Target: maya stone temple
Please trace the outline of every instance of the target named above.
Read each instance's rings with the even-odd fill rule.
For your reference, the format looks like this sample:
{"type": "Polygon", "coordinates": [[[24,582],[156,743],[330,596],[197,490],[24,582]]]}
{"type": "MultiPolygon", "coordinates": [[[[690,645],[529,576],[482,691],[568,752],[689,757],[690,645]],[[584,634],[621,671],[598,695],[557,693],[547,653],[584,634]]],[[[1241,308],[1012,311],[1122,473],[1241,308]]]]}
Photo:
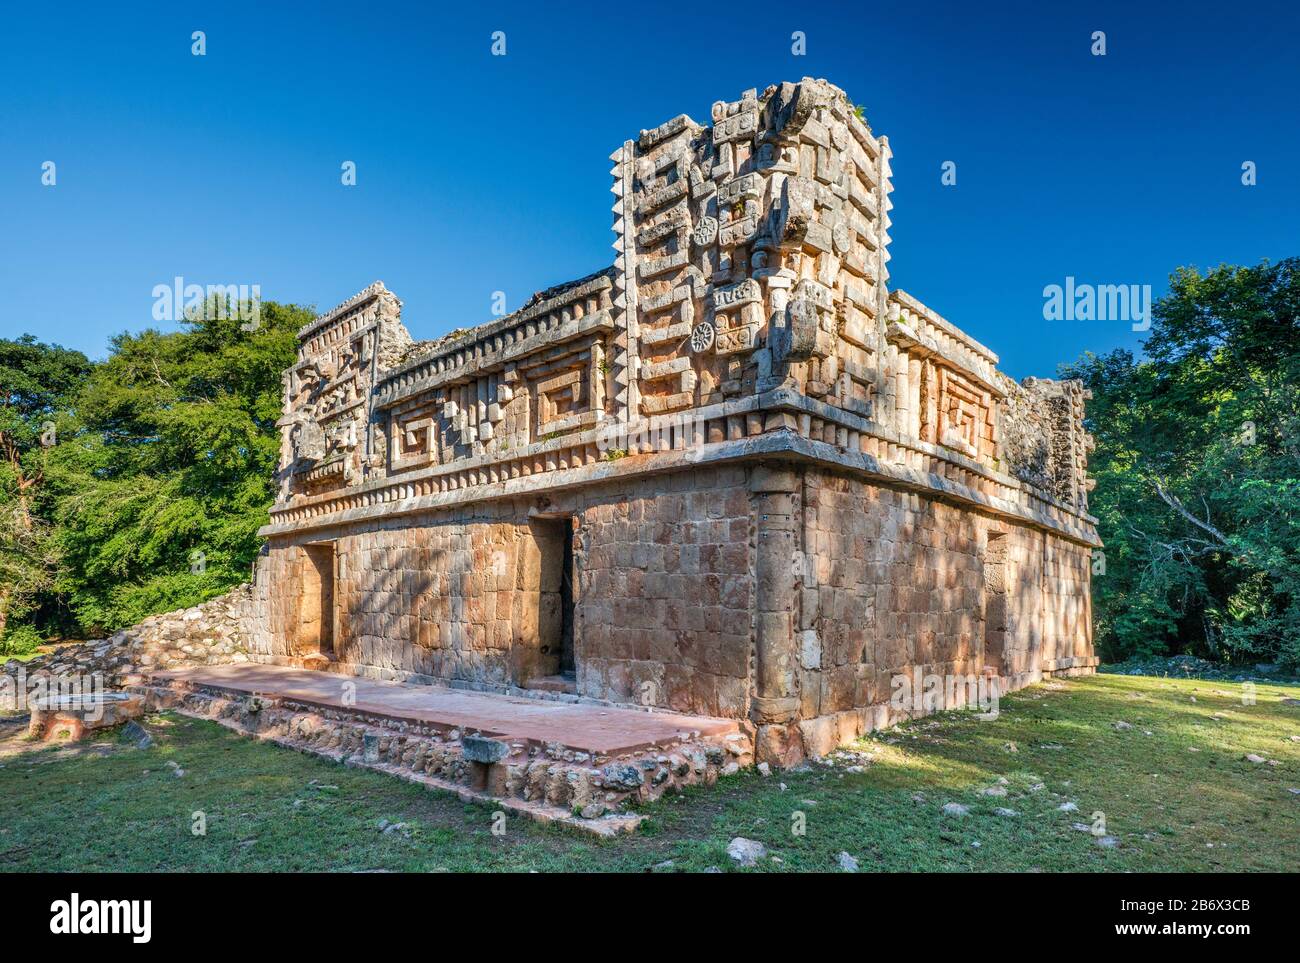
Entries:
{"type": "MultiPolygon", "coordinates": [[[[890,148],[833,84],[808,78],[714,103],[709,126],[681,114],[628,140],[611,153],[614,254],[610,267],[536,294],[518,311],[431,342],[414,342],[402,324],[400,299],[377,281],[301,330],[298,360],[285,374],[279,485],[254,583],[239,602],[240,656],[248,662],[576,705],[628,706],[726,721],[737,761],[788,766],[919,710],[890,704],[898,677],[997,677],[1004,692],[1053,675],[1093,672],[1089,555],[1099,544],[1087,506],[1085,392],[1080,383],[1006,377],[992,351],[889,281],[890,148]]],[[[489,765],[518,750],[496,790],[576,806],[593,797],[582,774],[557,789],[528,759],[519,740],[500,749],[464,745],[464,758],[489,765]]],[[[446,749],[460,730],[415,751],[387,734],[370,755],[453,778],[446,749]]],[[[687,752],[682,766],[662,754],[631,775],[593,770],[597,791],[714,770],[687,752]]],[[[551,746],[540,759],[583,764],[589,754],[551,746]]],[[[348,751],[348,732],[325,739],[348,751]]]]}
{"type": "Polygon", "coordinates": [[[388,678],[454,681],[488,689],[563,687],[568,673],[579,696],[748,720],[758,727],[759,758],[787,762],[879,723],[894,674],[998,674],[1013,688],[1048,674],[1093,666],[1089,604],[1090,548],[1098,543],[1087,509],[1082,386],[1032,379],[1019,386],[996,370],[997,356],[907,293],[888,289],[890,150],[832,84],[806,79],[714,104],[710,127],[681,115],[626,142],[611,155],[615,260],[610,268],[537,294],[518,312],[431,343],[411,343],[395,296],[378,282],[302,329],[298,363],[285,374],[281,496],[272,511],[262,589],[270,602],[266,657],[307,666],[325,660],[388,678]]]}

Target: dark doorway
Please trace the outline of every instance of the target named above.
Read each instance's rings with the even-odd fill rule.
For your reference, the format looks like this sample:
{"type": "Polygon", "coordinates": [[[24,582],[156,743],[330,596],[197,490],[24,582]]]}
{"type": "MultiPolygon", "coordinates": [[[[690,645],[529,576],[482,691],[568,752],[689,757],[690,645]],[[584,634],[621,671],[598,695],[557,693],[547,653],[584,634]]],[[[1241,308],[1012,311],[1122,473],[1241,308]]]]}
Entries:
{"type": "Polygon", "coordinates": [[[1007,582],[1007,536],[1003,533],[989,532],[983,566],[984,582],[985,617],[984,632],[984,664],[986,671],[992,669],[998,676],[1005,673],[1008,611],[1007,582]]]}
{"type": "Polygon", "coordinates": [[[574,518],[562,520],[564,530],[562,534],[563,545],[561,575],[560,605],[561,609],[561,635],[560,674],[571,678],[576,675],[574,656],[574,583],[576,574],[574,568],[574,518]]]}
{"type": "Polygon", "coordinates": [[[537,608],[535,662],[528,666],[530,658],[526,652],[519,653],[521,663],[519,673],[525,687],[570,691],[576,676],[574,649],[575,609],[575,562],[574,541],[575,519],[569,516],[539,516],[530,520],[537,555],[536,572],[537,608]]]}
{"type": "Polygon", "coordinates": [[[305,545],[306,558],[301,601],[301,640],[304,656],[316,655],[331,660],[335,658],[334,643],[335,617],[335,556],[333,543],[305,545]]]}

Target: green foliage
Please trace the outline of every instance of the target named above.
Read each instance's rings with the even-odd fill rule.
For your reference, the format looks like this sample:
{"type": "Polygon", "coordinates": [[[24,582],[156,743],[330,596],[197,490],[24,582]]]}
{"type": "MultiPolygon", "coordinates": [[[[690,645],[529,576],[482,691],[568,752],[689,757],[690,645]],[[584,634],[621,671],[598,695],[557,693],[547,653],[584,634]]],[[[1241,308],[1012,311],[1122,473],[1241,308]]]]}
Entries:
{"type": "Polygon", "coordinates": [[[15,340],[0,339],[0,431],[13,442],[17,450],[27,453],[38,446],[43,425],[52,419],[67,401],[70,391],[89,373],[90,363],[82,353],[37,341],[33,335],[24,335],[15,340]]]}
{"type": "MultiPolygon", "coordinates": [[[[296,330],[313,317],[308,309],[265,302],[258,327],[248,332],[229,312],[210,312],[186,321],[183,331],[165,334],[155,330],[116,336],[108,359],[92,366],[82,356],[26,338],[0,344],[0,367],[9,429],[24,451],[23,463],[40,464],[26,498],[33,532],[25,539],[26,573],[44,572],[45,580],[29,577],[24,595],[41,603],[35,614],[38,624],[60,610],[72,623],[71,630],[95,636],[135,622],[148,615],[202,602],[247,579],[259,545],[255,532],[267,520],[278,459],[282,371],[295,360],[296,330]],[[39,445],[40,426],[51,420],[57,427],[57,446],[39,445]],[[7,412],[20,404],[24,415],[17,423],[7,412]]],[[[17,568],[18,548],[5,552],[5,512],[17,512],[16,486],[0,474],[0,577],[17,568]]]]}
{"type": "Polygon", "coordinates": [[[48,483],[54,503],[55,536],[62,558],[57,583],[82,626],[97,633],[132,624],[149,614],[203,602],[246,579],[259,546],[255,531],[267,521],[279,451],[278,417],[281,411],[281,372],[295,360],[296,330],[312,318],[307,309],[269,303],[262,306],[259,327],[247,332],[236,318],[189,320],[184,331],[166,334],[152,330],[115,337],[111,356],[96,368],[78,395],[71,430],[52,455],[48,483]]]}
{"type": "Polygon", "coordinates": [[[996,721],[961,711],[940,714],[868,737],[852,746],[875,759],[863,768],[857,755],[764,778],[752,769],[635,807],[650,820],[637,832],[603,840],[508,813],[507,834],[494,835],[491,809],[462,803],[457,796],[238,735],[210,721],[169,715],[142,720],[155,743],[144,751],[109,734],[79,752],[24,742],[21,721],[0,729],[0,752],[19,751],[0,771],[6,833],[0,834],[0,863],[6,871],[228,872],[427,871],[646,872],[671,859],[676,872],[836,872],[842,850],[859,859],[862,873],[927,871],[1293,872],[1300,858],[1300,819],[1292,793],[1300,746],[1286,737],[1295,731],[1296,710],[1281,701],[1300,694],[1295,687],[1259,681],[1248,699],[1241,683],[1108,675],[1074,679],[1005,696],[996,721]],[[743,871],[725,853],[735,835],[757,839],[772,856],[743,871]],[[1091,834],[1071,827],[1102,811],[1117,847],[1099,848],[1091,834]],[[209,812],[209,835],[193,843],[181,814],[209,812]],[[405,822],[412,834],[377,832],[380,820],[405,822]],[[970,808],[960,821],[942,814],[947,801],[970,808]],[[791,833],[795,809],[807,814],[807,833],[791,833]],[[1257,766],[1242,759],[1251,752],[1280,763],[1257,766]],[[1005,778],[1006,799],[982,794],[1005,778]],[[184,763],[186,778],[174,778],[167,759],[184,763]],[[1079,812],[1059,811],[1064,801],[1076,802],[1079,812]],[[1118,732],[1115,721],[1127,720],[1135,728],[1118,732]],[[1020,816],[998,815],[1007,806],[1020,816]]]}
{"type": "Polygon", "coordinates": [[[1182,652],[1233,662],[1280,660],[1291,668],[1300,665],[1300,258],[1252,267],[1222,266],[1207,273],[1182,268],[1171,279],[1170,293],[1156,304],[1144,361],[1120,350],[1102,357],[1087,355],[1061,373],[1082,379],[1093,392],[1087,418],[1098,443],[1089,466],[1098,483],[1090,504],[1105,542],[1106,573],[1093,578],[1098,643],[1106,660],[1154,657],[1182,652]]]}
{"type": "Polygon", "coordinates": [[[48,590],[52,585],[57,558],[46,521],[31,515],[30,497],[20,497],[12,493],[0,492],[0,637],[14,628],[14,620],[25,618],[30,614],[41,593],[48,590]]]}
{"type": "Polygon", "coordinates": [[[45,641],[35,627],[31,624],[23,623],[9,626],[4,634],[0,639],[0,659],[28,656],[35,652],[45,641]]]}
{"type": "Polygon", "coordinates": [[[49,589],[57,559],[46,520],[41,513],[41,491],[50,447],[57,439],[58,420],[75,387],[91,368],[89,362],[82,353],[39,342],[28,334],[16,340],[0,340],[0,639],[16,654],[16,620],[27,617],[40,594],[49,589]]]}

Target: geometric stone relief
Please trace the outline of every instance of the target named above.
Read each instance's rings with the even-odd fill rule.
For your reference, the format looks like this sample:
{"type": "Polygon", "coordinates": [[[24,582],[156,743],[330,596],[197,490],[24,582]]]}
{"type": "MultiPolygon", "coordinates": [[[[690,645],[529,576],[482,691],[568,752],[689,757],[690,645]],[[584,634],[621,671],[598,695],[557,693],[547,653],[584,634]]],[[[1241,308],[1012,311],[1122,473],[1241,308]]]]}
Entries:
{"type": "Polygon", "coordinates": [[[744,92],[738,101],[713,104],[712,127],[702,127],[682,114],[626,143],[614,156],[616,287],[624,288],[614,303],[626,311],[627,349],[615,353],[616,372],[624,359],[636,390],[627,392],[632,417],[652,416],[718,402],[754,389],[760,379],[795,379],[813,396],[840,398],[857,413],[870,414],[876,386],[874,317],[881,312],[889,208],[887,146],[873,138],[839,91],[822,81],[805,81],[744,92]]]}
{"type": "Polygon", "coordinates": [[[530,443],[594,427],[606,417],[605,389],[607,369],[605,340],[599,336],[570,343],[558,352],[546,352],[538,357],[525,359],[517,369],[519,377],[523,379],[532,405],[533,415],[530,443]]]}
{"type": "Polygon", "coordinates": [[[978,461],[985,449],[984,440],[992,437],[993,407],[988,393],[974,386],[969,380],[949,368],[927,361],[922,363],[920,393],[921,439],[954,449],[978,461]]]}
{"type": "MultiPolygon", "coordinates": [[[[906,439],[919,437],[996,467],[994,417],[1006,407],[1000,381],[990,381],[996,357],[903,292],[886,292],[890,175],[888,141],[875,137],[843,93],[825,82],[806,78],[713,104],[709,127],[681,115],[624,143],[612,156],[616,258],[612,267],[537,294],[512,315],[417,346],[382,330],[401,302],[376,284],[301,331],[300,362],[287,372],[283,446],[284,499],[362,481],[378,470],[402,471],[478,458],[514,462],[507,470],[528,473],[553,462],[518,450],[591,429],[608,417],[624,422],[738,401],[779,388],[853,414],[906,439]]],[[[725,426],[709,425],[710,438],[795,426],[843,445],[860,426],[833,430],[788,416],[738,419],[729,413],[725,426]]],[[[438,486],[478,484],[496,471],[470,464],[465,472],[433,473],[438,486]]],[[[1052,466],[1083,463],[1083,441],[1066,440],[1052,448],[1052,466]]],[[[1061,398],[1062,412],[1053,422],[1073,420],[1072,401],[1061,398]]],[[[886,451],[891,460],[903,459],[905,445],[886,451]]]]}
{"type": "Polygon", "coordinates": [[[360,482],[372,466],[369,404],[377,351],[385,361],[397,357],[411,342],[399,320],[400,302],[378,282],[300,330],[299,361],[286,372],[283,414],[278,423],[281,428],[280,501],[288,499],[294,491],[313,493],[360,482]]]}

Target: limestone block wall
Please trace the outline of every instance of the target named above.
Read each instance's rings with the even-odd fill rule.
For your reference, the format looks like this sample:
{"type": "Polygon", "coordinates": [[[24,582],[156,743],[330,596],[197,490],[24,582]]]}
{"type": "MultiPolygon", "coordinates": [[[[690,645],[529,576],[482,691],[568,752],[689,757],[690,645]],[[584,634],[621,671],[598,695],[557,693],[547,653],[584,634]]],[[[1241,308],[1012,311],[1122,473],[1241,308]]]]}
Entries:
{"type": "MultiPolygon", "coordinates": [[[[1091,570],[1091,556],[1088,548],[1052,536],[1044,536],[1045,548],[1043,556],[1043,596],[1037,611],[1043,619],[1043,659],[1045,666],[1056,668],[1056,663],[1068,660],[1088,659],[1093,658],[1090,584],[1091,570]]],[[[1074,668],[1067,664],[1060,668],[1074,668]]]]}
{"type": "Polygon", "coordinates": [[[845,738],[898,717],[890,708],[891,681],[900,674],[951,676],[996,675],[1003,693],[1058,670],[1073,670],[1072,657],[1091,657],[1091,629],[1087,604],[1090,572],[1088,548],[1049,533],[975,513],[920,495],[878,487],[850,476],[810,468],[803,473],[803,542],[796,649],[799,663],[800,727],[806,752],[822,752],[845,738]]]}
{"type": "Polygon", "coordinates": [[[574,603],[574,638],[578,693],[586,697],[727,717],[743,717],[747,711],[751,629],[750,506],[743,467],[721,467],[645,478],[537,498],[482,503],[456,511],[396,518],[272,542],[261,575],[274,589],[268,603],[268,651],[256,654],[276,661],[298,661],[313,654],[311,639],[302,637],[303,606],[317,604],[318,594],[309,588],[314,567],[308,548],[327,542],[333,545],[337,577],[334,658],[340,666],[394,678],[421,676],[489,689],[509,689],[556,669],[539,647],[542,615],[537,520],[573,518],[577,579],[574,603]]]}
{"type": "Polygon", "coordinates": [[[319,546],[332,545],[337,583],[333,659],[340,670],[509,692],[557,669],[556,655],[541,648],[548,616],[543,525],[563,520],[573,531],[574,657],[579,697],[750,720],[759,728],[761,756],[785,764],[891,721],[892,680],[901,673],[946,676],[996,675],[1004,692],[1058,671],[1091,666],[1087,547],[1033,525],[813,463],[741,462],[615,479],[517,497],[471,502],[445,511],[398,515],[273,539],[257,585],[268,590],[267,652],[251,647],[256,656],[294,662],[312,656],[317,641],[301,609],[318,605],[319,546]]]}
{"type": "MultiPolygon", "coordinates": [[[[513,622],[522,619],[523,599],[518,584],[520,519],[487,507],[437,519],[395,519],[347,529],[326,540],[316,536],[313,543],[333,546],[336,575],[334,645],[331,655],[339,664],[369,667],[389,676],[409,674],[503,685],[510,681],[513,622]]],[[[312,566],[308,542],[273,541],[266,564],[271,582],[279,587],[269,608],[271,656],[300,660],[316,653],[312,638],[300,631],[319,595],[310,590],[312,566]]]]}
{"type": "Polygon", "coordinates": [[[1009,533],[1005,564],[1005,573],[1008,597],[1008,608],[1005,625],[1004,664],[1007,675],[1016,676],[1041,670],[1043,649],[1044,621],[1042,610],[1044,595],[1044,563],[1049,537],[1046,533],[1028,528],[1014,528],[1009,533]]]}
{"type": "Polygon", "coordinates": [[[745,468],[733,467],[650,478],[638,483],[628,498],[611,491],[589,497],[579,517],[583,551],[580,567],[580,636],[576,651],[580,693],[591,697],[665,707],[679,711],[735,718],[747,716],[748,707],[754,589],[751,576],[751,511],[745,468]]]}
{"type": "Polygon", "coordinates": [[[809,718],[889,701],[891,676],[916,666],[938,674],[977,672],[982,669],[983,575],[980,560],[982,523],[978,516],[921,496],[878,487],[816,469],[805,472],[804,571],[800,618],[801,716],[809,718]]]}

